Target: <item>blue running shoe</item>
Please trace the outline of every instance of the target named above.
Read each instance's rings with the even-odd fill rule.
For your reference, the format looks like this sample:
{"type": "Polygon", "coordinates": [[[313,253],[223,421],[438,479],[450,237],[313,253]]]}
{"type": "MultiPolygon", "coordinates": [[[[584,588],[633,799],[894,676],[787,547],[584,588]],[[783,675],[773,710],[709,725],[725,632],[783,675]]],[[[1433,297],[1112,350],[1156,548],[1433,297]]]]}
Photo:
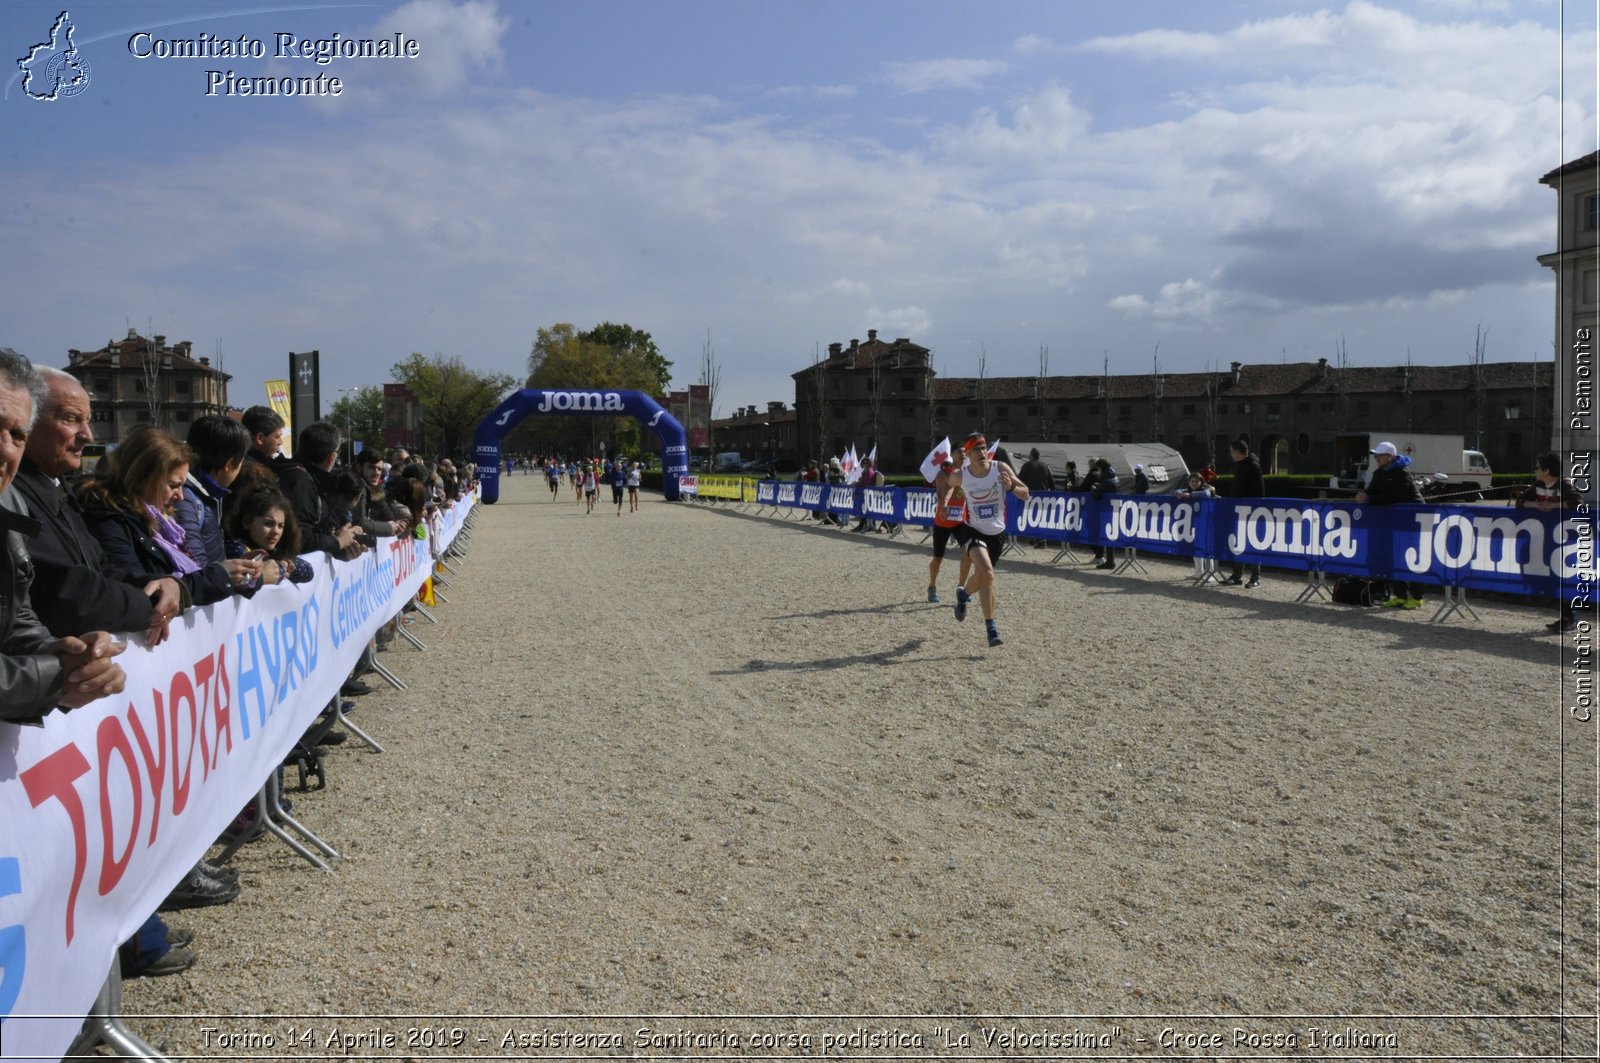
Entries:
{"type": "Polygon", "coordinates": [[[997,631],[995,627],[991,625],[988,629],[988,645],[991,647],[996,647],[1003,644],[1003,640],[997,631]]]}
{"type": "Polygon", "coordinates": [[[940,600],[935,586],[929,585],[927,593],[927,599],[929,603],[937,604],[940,600]]]}
{"type": "Polygon", "coordinates": [[[955,619],[959,622],[963,622],[966,618],[970,597],[963,588],[958,588],[957,593],[957,602],[954,608],[955,619]]]}

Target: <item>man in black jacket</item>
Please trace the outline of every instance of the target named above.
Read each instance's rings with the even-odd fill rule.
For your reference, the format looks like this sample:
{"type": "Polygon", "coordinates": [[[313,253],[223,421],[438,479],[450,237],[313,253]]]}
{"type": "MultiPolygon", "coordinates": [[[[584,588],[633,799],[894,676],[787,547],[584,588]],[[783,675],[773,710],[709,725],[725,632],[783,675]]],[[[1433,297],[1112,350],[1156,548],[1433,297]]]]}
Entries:
{"type": "MultiPolygon", "coordinates": [[[[1234,462],[1232,488],[1232,498],[1261,498],[1265,496],[1264,479],[1258,459],[1250,450],[1248,438],[1241,436],[1231,443],[1231,455],[1234,462]]],[[[1260,563],[1247,565],[1241,561],[1235,561],[1232,572],[1226,583],[1233,585],[1243,584],[1248,590],[1259,586],[1260,563]],[[1246,567],[1249,571],[1248,583],[1244,581],[1246,567]]]]}
{"type": "Polygon", "coordinates": [[[332,471],[342,439],[340,430],[330,422],[318,421],[306,426],[298,435],[295,459],[281,468],[278,474],[280,486],[293,507],[300,528],[302,552],[323,551],[342,559],[349,559],[360,555],[362,548],[358,541],[359,527],[347,519],[349,513],[336,513],[331,503],[334,492],[334,475],[332,471]]]}
{"type": "Polygon", "coordinates": [[[35,571],[33,592],[38,614],[47,628],[58,633],[97,629],[147,633],[153,646],[166,638],[168,622],[183,609],[182,588],[177,580],[166,574],[126,572],[109,565],[98,539],[92,534],[63,480],[81,469],[83,448],[92,441],[89,397],[77,380],[59,369],[41,368],[37,372],[44,386],[38,418],[29,436],[16,479],[16,489],[42,528],[28,545],[35,571]]]}
{"type": "Polygon", "coordinates": [[[38,530],[38,523],[25,514],[17,493],[11,490],[43,390],[30,364],[23,357],[7,350],[0,351],[0,720],[35,724],[54,708],[77,708],[123,690],[126,678],[122,668],[111,659],[126,648],[102,629],[59,639],[40,622],[31,605],[31,565],[24,540],[38,530]]]}
{"type": "MultiPolygon", "coordinates": [[[[1411,474],[1409,456],[1401,456],[1393,442],[1384,441],[1377,444],[1370,453],[1376,466],[1371,473],[1367,486],[1356,493],[1356,502],[1369,505],[1418,504],[1423,502],[1421,492],[1411,474]]],[[[1385,607],[1415,609],[1421,606],[1422,584],[1395,579],[1390,585],[1391,596],[1382,602],[1385,607]]]]}

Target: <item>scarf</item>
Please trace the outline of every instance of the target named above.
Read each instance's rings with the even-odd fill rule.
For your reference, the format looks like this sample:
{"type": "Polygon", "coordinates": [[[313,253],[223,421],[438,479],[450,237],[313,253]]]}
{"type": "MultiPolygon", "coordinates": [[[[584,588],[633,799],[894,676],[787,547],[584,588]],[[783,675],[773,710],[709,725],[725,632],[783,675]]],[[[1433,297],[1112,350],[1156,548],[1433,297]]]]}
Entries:
{"type": "Polygon", "coordinates": [[[156,543],[167,556],[172,565],[172,573],[179,576],[198,571],[200,566],[184,549],[186,536],[182,528],[172,519],[156,507],[147,504],[146,508],[154,523],[156,543]]]}

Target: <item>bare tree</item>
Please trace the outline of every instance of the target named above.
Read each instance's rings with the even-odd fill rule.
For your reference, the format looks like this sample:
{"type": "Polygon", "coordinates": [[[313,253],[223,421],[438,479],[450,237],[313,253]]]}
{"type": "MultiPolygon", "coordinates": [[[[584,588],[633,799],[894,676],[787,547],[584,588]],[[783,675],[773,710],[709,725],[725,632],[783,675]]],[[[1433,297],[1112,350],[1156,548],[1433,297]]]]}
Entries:
{"type": "Polygon", "coordinates": [[[701,366],[700,383],[707,388],[708,400],[708,416],[707,435],[708,453],[712,455],[716,453],[712,436],[717,396],[720,387],[721,365],[717,362],[711,340],[711,330],[708,328],[702,356],[701,366]]]}
{"type": "Polygon", "coordinates": [[[1100,389],[1101,393],[1103,417],[1104,442],[1109,443],[1116,442],[1112,432],[1111,395],[1109,368],[1109,352],[1103,352],[1103,368],[1100,389]]]}
{"type": "Polygon", "coordinates": [[[883,394],[883,384],[882,367],[877,357],[871,357],[868,372],[869,405],[871,413],[871,437],[868,441],[868,447],[876,446],[878,440],[883,394]]]}
{"type": "Polygon", "coordinates": [[[153,330],[153,323],[147,322],[148,334],[141,368],[145,389],[146,400],[149,410],[149,424],[159,425],[158,417],[161,407],[159,384],[162,367],[161,356],[153,330]]]}
{"type": "Polygon", "coordinates": [[[1162,440],[1161,426],[1162,422],[1161,412],[1164,393],[1164,381],[1159,360],[1159,343],[1157,343],[1153,355],[1153,365],[1151,399],[1151,440],[1157,442],[1162,440]]]}
{"type": "Polygon", "coordinates": [[[1484,416],[1487,403],[1486,388],[1486,375],[1484,371],[1486,356],[1487,333],[1479,322],[1476,330],[1474,350],[1471,359],[1471,363],[1475,428],[1473,449],[1483,450],[1484,416]]]}
{"type": "Polygon", "coordinates": [[[1047,346],[1041,345],[1039,355],[1039,370],[1034,389],[1034,396],[1039,408],[1039,440],[1048,441],[1048,424],[1045,401],[1046,397],[1046,382],[1048,378],[1049,351],[1047,346]]]}
{"type": "Polygon", "coordinates": [[[978,432],[989,433],[986,379],[986,371],[987,355],[985,346],[980,344],[980,352],[978,356],[978,374],[976,382],[979,411],[979,423],[978,432]]]}
{"type": "Polygon", "coordinates": [[[924,374],[926,400],[928,420],[928,436],[931,443],[935,438],[937,430],[937,414],[935,392],[935,373],[933,363],[933,352],[929,351],[926,370],[924,374]]]}
{"type": "Polygon", "coordinates": [[[1335,356],[1336,374],[1335,383],[1338,425],[1341,432],[1350,431],[1350,400],[1348,386],[1348,371],[1351,366],[1344,337],[1341,335],[1337,342],[1335,356]]]}
{"type": "Polygon", "coordinates": [[[1205,444],[1206,448],[1207,464],[1214,469],[1218,461],[1218,453],[1216,449],[1216,438],[1220,424],[1219,407],[1222,379],[1221,374],[1212,367],[1212,363],[1208,361],[1205,386],[1206,396],[1204,407],[1205,444]]]}

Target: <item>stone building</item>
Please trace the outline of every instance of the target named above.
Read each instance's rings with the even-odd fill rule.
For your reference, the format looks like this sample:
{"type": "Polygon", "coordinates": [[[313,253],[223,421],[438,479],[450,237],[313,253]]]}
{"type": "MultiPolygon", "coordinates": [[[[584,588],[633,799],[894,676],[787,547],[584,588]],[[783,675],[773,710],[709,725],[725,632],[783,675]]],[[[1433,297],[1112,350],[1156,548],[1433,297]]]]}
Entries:
{"type": "Polygon", "coordinates": [[[1557,451],[1594,450],[1597,443],[1593,411],[1595,372],[1594,346],[1600,310],[1600,152],[1593,152],[1547,173],[1539,181],[1557,191],[1557,250],[1539,257],[1538,262],[1556,272],[1555,327],[1555,387],[1558,398],[1550,446],[1557,451]]]}
{"type": "Polygon", "coordinates": [[[912,472],[936,440],[981,430],[991,439],[1072,443],[1163,442],[1180,450],[1191,467],[1228,464],[1228,441],[1247,434],[1269,472],[1332,473],[1335,434],[1359,431],[1463,435],[1466,447],[1483,450],[1497,470],[1524,471],[1543,444],[1554,401],[1551,362],[1439,366],[1336,367],[1328,362],[1248,365],[1238,361],[1222,372],[941,378],[930,368],[930,350],[902,338],[888,344],[869,329],[867,342],[832,343],[826,358],[794,374],[797,451],[780,455],[802,461],[841,453],[853,443],[862,454],[876,444],[886,474],[912,472]]]}
{"type": "Polygon", "coordinates": [[[748,460],[793,459],[797,452],[796,437],[797,418],[795,410],[787,408],[783,401],[768,402],[765,411],[753,405],[738,410],[731,417],[715,419],[712,423],[712,439],[717,452],[738,452],[748,460]]]}
{"type": "Polygon", "coordinates": [[[227,386],[231,377],[212,365],[209,357],[194,358],[190,340],[168,346],[164,335],[145,338],[132,329],[122,341],[113,340],[100,350],[88,352],[71,349],[65,371],[79,380],[90,397],[94,433],[98,442],[117,443],[141,422],[165,428],[181,439],[186,437],[191,423],[204,415],[225,413],[228,408],[227,386]]]}

